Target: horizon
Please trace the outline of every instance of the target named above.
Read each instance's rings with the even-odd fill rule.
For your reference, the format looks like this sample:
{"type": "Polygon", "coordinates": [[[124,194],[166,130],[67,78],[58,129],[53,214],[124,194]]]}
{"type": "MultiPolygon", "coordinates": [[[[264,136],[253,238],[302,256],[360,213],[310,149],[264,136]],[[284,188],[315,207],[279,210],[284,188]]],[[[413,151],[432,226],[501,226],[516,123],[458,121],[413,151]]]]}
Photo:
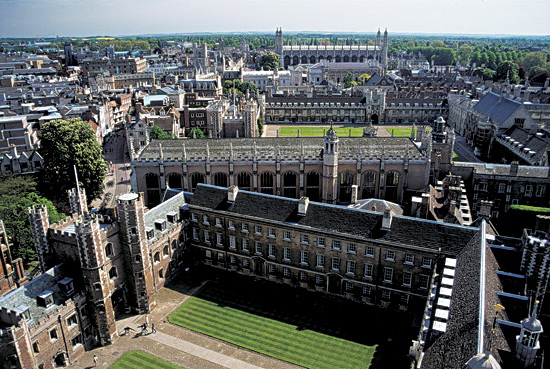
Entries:
{"type": "Polygon", "coordinates": [[[248,33],[271,34],[280,26],[285,33],[347,33],[374,34],[379,29],[388,29],[389,34],[486,36],[501,37],[550,37],[550,0],[525,0],[521,2],[509,0],[420,0],[413,2],[409,0],[261,0],[205,0],[199,3],[185,0],[159,0],[153,4],[144,0],[97,0],[92,3],[81,0],[0,0],[0,38],[19,38],[92,37],[89,35],[108,35],[114,37],[126,37],[146,35],[179,35],[209,33],[214,34],[244,34],[248,33]],[[243,26],[248,29],[253,31],[242,31],[243,26]],[[306,31],[313,28],[319,31],[306,31]]]}

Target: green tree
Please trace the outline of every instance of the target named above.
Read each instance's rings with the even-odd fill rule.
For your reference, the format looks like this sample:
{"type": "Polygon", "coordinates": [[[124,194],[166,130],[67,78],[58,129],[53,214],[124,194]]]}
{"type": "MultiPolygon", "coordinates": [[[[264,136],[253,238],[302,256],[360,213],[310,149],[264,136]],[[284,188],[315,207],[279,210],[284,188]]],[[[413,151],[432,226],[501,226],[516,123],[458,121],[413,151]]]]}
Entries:
{"type": "Polygon", "coordinates": [[[457,53],[456,54],[457,61],[462,65],[468,65],[473,55],[473,47],[468,45],[461,45],[458,49],[457,53]]]}
{"type": "Polygon", "coordinates": [[[263,134],[264,128],[264,123],[262,117],[258,117],[257,121],[257,125],[260,138],[263,134]]]}
{"type": "Polygon", "coordinates": [[[151,129],[150,135],[151,137],[151,139],[168,139],[172,138],[172,136],[168,134],[167,134],[158,126],[154,125],[151,129]]]}
{"type": "Polygon", "coordinates": [[[57,212],[51,201],[38,194],[37,187],[34,177],[30,176],[19,176],[17,177],[11,177],[0,181],[0,218],[4,223],[9,238],[13,244],[12,255],[15,258],[21,257],[26,264],[36,259],[36,255],[34,245],[27,209],[34,205],[45,205],[48,211],[49,221],[53,223],[57,222],[65,218],[65,215],[57,212]]]}
{"type": "Polygon", "coordinates": [[[519,83],[519,67],[516,63],[509,61],[505,61],[498,66],[494,78],[497,81],[503,81],[508,77],[511,83],[519,83]]]}
{"type": "Polygon", "coordinates": [[[353,76],[351,72],[348,72],[344,78],[344,82],[345,88],[349,88],[356,85],[358,84],[353,80],[353,76]]]}
{"type": "Polygon", "coordinates": [[[358,78],[359,81],[361,85],[364,85],[372,76],[366,73],[362,73],[358,78]]]}
{"type": "Polygon", "coordinates": [[[273,52],[268,51],[263,53],[260,57],[257,62],[258,68],[260,70],[273,70],[278,69],[280,63],[279,56],[279,55],[273,52]]]}
{"type": "Polygon", "coordinates": [[[479,67],[474,70],[473,75],[481,78],[484,80],[492,80],[494,76],[494,71],[488,68],[479,67]]]}
{"type": "Polygon", "coordinates": [[[190,131],[188,135],[188,138],[195,138],[200,139],[205,138],[204,132],[199,128],[197,127],[193,127],[190,131]]]}
{"type": "Polygon", "coordinates": [[[532,67],[539,67],[545,69],[547,69],[547,58],[545,54],[541,52],[530,52],[526,54],[525,55],[521,62],[522,66],[528,71],[530,71],[532,67]]]}
{"type": "Polygon", "coordinates": [[[436,40],[431,43],[430,46],[434,48],[445,48],[446,46],[444,42],[440,40],[436,40]]]}
{"type": "Polygon", "coordinates": [[[43,183],[46,195],[56,203],[66,203],[68,190],[75,187],[74,167],[76,166],[80,184],[85,190],[89,202],[101,196],[104,189],[104,180],[107,170],[107,165],[103,159],[102,148],[98,142],[94,132],[89,124],[79,119],[63,120],[59,119],[43,124],[40,153],[44,160],[43,183]]]}

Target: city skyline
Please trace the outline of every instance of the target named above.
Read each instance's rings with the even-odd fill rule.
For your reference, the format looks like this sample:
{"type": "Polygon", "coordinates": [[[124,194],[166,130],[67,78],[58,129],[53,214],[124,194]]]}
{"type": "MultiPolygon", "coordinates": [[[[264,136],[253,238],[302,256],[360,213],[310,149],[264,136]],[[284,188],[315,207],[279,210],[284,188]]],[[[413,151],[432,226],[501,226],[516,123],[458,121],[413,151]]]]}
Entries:
{"type": "Polygon", "coordinates": [[[418,1],[396,0],[391,1],[325,0],[318,1],[308,0],[264,0],[260,2],[253,0],[207,0],[199,2],[168,0],[161,0],[153,3],[142,0],[98,0],[94,2],[59,0],[0,0],[0,37],[16,37],[39,38],[72,36],[77,37],[102,35],[117,36],[151,34],[167,34],[212,32],[217,33],[272,32],[279,26],[286,32],[308,31],[329,32],[352,32],[369,33],[386,28],[392,33],[519,35],[550,36],[550,24],[546,21],[550,16],[550,1],[528,0],[520,2],[505,0],[422,0],[418,1]]]}

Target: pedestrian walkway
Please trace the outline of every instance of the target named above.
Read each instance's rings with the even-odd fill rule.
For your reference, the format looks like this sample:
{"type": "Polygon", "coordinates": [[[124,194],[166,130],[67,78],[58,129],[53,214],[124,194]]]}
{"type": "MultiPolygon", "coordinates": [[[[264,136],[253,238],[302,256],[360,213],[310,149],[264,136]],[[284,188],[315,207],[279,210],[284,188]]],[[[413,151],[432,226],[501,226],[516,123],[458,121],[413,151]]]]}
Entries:
{"type": "Polygon", "coordinates": [[[214,363],[226,368],[255,369],[263,368],[258,366],[247,363],[243,361],[202,347],[182,340],[161,332],[151,333],[145,336],[147,338],[194,356],[214,363]]]}

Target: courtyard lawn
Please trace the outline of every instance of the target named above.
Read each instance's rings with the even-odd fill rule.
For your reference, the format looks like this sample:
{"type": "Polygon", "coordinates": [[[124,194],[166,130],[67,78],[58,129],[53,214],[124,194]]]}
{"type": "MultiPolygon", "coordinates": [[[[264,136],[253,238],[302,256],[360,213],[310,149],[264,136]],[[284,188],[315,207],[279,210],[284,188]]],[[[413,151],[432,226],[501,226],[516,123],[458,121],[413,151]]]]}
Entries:
{"type": "Polygon", "coordinates": [[[183,369],[180,367],[160,359],[156,357],[145,353],[141,351],[129,351],[120,357],[109,369],[133,369],[137,368],[160,369],[183,369]]]}
{"type": "Polygon", "coordinates": [[[383,126],[388,132],[391,136],[393,132],[393,137],[410,137],[411,135],[412,126],[383,126]]]}
{"type": "Polygon", "coordinates": [[[368,346],[308,330],[302,329],[296,326],[260,316],[204,299],[192,297],[172,313],[169,317],[170,322],[184,327],[234,344],[261,353],[308,368],[328,369],[335,368],[369,368],[377,346],[368,346]]]}
{"type": "MultiPolygon", "coordinates": [[[[330,128],[330,126],[308,127],[284,126],[279,128],[279,136],[296,137],[298,136],[298,131],[300,137],[322,137],[330,128]]],[[[339,137],[349,137],[351,132],[351,137],[361,137],[363,133],[363,127],[333,127],[339,137]]]]}

